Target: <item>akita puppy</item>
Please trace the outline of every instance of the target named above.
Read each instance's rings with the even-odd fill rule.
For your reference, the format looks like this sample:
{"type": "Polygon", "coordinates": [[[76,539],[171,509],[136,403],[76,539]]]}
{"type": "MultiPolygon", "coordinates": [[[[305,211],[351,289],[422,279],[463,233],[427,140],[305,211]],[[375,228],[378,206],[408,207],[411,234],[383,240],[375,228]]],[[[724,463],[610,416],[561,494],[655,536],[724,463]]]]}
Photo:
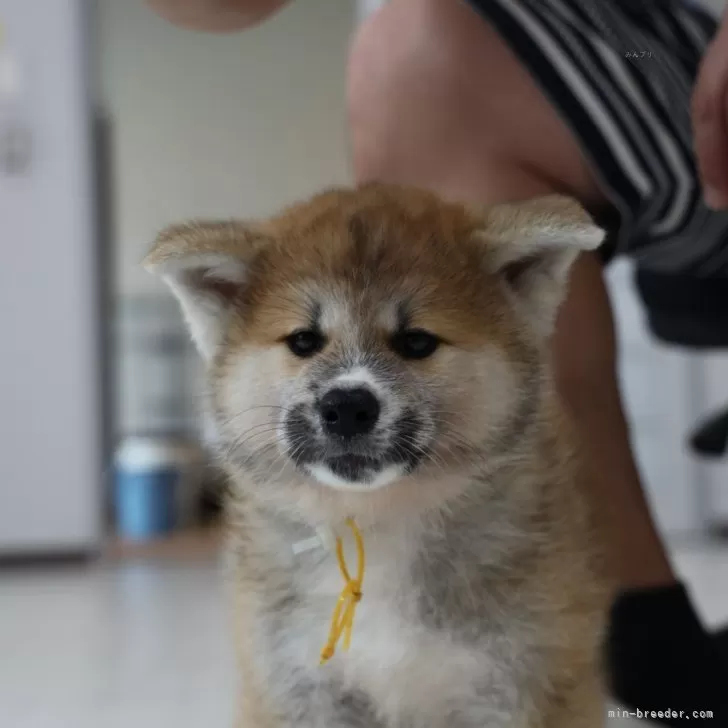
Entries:
{"type": "Polygon", "coordinates": [[[160,235],[146,265],[165,279],[179,299],[193,337],[206,362],[211,440],[232,484],[228,506],[241,677],[241,726],[252,728],[596,728],[604,713],[598,654],[606,602],[589,515],[573,469],[573,441],[554,394],[548,343],[571,263],[580,251],[597,247],[603,236],[577,204],[559,196],[477,210],[445,202],[426,192],[370,184],[360,188],[329,191],[263,222],[197,222],[171,227],[160,235]]]}

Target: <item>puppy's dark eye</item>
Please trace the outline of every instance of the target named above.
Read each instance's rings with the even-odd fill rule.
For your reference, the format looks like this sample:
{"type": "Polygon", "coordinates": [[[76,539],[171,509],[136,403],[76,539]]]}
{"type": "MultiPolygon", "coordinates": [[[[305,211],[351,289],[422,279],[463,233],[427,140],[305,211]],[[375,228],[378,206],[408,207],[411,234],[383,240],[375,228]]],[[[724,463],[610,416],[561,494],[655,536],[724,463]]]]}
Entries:
{"type": "Polygon", "coordinates": [[[310,330],[301,330],[293,333],[286,338],[286,343],[293,354],[299,357],[303,358],[312,356],[319,352],[323,349],[325,342],[324,337],[318,332],[310,330]]]}
{"type": "Polygon", "coordinates": [[[441,343],[438,337],[426,331],[416,329],[401,332],[395,335],[391,342],[392,349],[403,358],[408,359],[424,359],[431,356],[437,349],[441,343]]]}

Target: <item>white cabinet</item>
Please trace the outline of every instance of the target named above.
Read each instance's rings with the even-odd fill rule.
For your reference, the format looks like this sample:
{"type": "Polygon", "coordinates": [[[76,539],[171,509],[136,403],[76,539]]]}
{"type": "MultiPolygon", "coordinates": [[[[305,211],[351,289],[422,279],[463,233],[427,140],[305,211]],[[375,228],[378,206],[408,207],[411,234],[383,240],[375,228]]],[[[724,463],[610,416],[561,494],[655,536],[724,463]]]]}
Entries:
{"type": "Polygon", "coordinates": [[[85,20],[81,0],[0,0],[0,18],[8,48],[16,55],[20,68],[32,146],[30,165],[20,173],[0,172],[0,381],[0,553],[91,549],[97,542],[100,530],[101,472],[100,361],[97,331],[98,300],[91,172],[91,122],[83,39],[85,20]]]}

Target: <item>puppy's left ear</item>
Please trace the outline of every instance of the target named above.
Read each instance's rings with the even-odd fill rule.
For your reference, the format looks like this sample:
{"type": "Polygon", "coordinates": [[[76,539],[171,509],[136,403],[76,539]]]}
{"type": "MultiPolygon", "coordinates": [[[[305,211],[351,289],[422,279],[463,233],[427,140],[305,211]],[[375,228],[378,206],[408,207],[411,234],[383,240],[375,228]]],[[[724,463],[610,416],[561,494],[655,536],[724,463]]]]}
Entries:
{"type": "Polygon", "coordinates": [[[486,262],[487,268],[501,279],[511,295],[515,305],[539,334],[547,335],[551,332],[559,305],[566,294],[570,267],[580,252],[596,249],[604,240],[605,232],[596,225],[582,207],[571,198],[555,195],[518,203],[497,205],[485,211],[484,226],[479,236],[485,244],[486,262]]]}
{"type": "Polygon", "coordinates": [[[263,236],[245,223],[237,221],[225,222],[197,221],[168,227],[159,234],[152,250],[143,262],[144,267],[164,280],[178,299],[193,340],[205,361],[212,359],[225,333],[231,312],[241,304],[241,294],[248,279],[249,268],[264,242],[263,236]]]}

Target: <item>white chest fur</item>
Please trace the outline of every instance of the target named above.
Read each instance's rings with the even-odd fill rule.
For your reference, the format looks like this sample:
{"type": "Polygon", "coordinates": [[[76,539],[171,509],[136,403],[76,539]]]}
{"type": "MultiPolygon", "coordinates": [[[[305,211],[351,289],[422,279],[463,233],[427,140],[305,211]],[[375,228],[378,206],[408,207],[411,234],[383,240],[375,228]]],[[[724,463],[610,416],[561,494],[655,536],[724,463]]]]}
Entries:
{"type": "MultiPolygon", "coordinates": [[[[286,702],[306,693],[306,685],[317,691],[317,719],[310,721],[318,727],[328,725],[324,717],[331,710],[330,725],[399,728],[483,728],[519,728],[523,723],[523,696],[520,691],[526,651],[515,625],[505,630],[501,621],[490,630],[485,625],[469,640],[446,624],[434,626],[419,618],[421,587],[412,578],[412,552],[376,542],[367,547],[368,564],[363,585],[363,598],[357,608],[350,650],[346,653],[341,646],[331,661],[323,667],[317,663],[328,633],[332,611],[344,583],[332,553],[300,566],[298,590],[305,595],[286,620],[274,642],[268,674],[280,699],[286,702]],[[333,715],[338,694],[364,695],[376,722],[333,715]]],[[[290,706],[299,726],[307,724],[299,706],[290,706]]]]}

